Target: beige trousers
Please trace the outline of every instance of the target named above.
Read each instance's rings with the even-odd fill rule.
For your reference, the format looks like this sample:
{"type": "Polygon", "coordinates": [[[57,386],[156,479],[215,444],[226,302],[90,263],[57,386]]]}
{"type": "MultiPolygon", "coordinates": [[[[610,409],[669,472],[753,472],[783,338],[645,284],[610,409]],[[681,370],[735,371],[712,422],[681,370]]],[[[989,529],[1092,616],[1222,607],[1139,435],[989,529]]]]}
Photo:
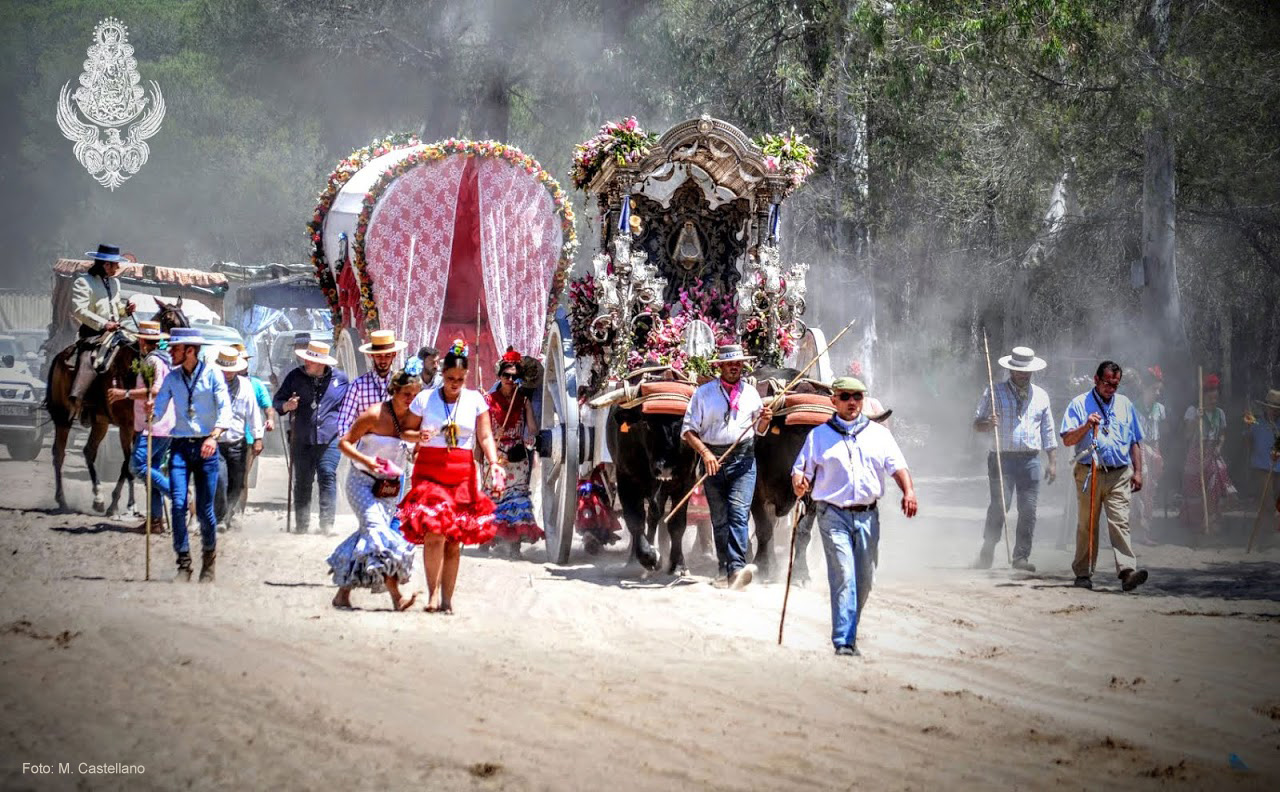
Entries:
{"type": "Polygon", "coordinates": [[[1100,541],[1095,536],[1091,544],[1090,535],[1091,515],[1094,531],[1098,530],[1100,512],[1105,508],[1110,541],[1114,552],[1117,574],[1136,569],[1136,560],[1130,542],[1130,516],[1132,467],[1107,473],[1100,470],[1093,485],[1093,503],[1090,502],[1090,487],[1084,486],[1091,467],[1083,464],[1074,464],[1074,475],[1078,505],[1078,515],[1076,535],[1076,547],[1072,570],[1077,577],[1091,577],[1093,568],[1096,564],[1100,541]]]}

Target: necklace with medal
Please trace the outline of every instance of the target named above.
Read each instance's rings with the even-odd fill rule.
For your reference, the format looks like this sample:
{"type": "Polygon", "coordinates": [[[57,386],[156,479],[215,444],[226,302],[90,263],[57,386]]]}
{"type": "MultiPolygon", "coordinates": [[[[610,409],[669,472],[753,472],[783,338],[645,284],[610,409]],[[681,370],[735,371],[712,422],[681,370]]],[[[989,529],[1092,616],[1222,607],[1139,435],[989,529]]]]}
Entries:
{"type": "Polygon", "coordinates": [[[194,392],[204,368],[204,362],[200,361],[189,379],[185,369],[183,371],[183,382],[188,394],[188,404],[186,412],[188,421],[194,420],[196,416],[194,405],[194,392]]]}
{"type": "Polygon", "coordinates": [[[318,380],[314,389],[311,404],[311,408],[313,415],[318,410],[319,404],[328,386],[331,374],[327,373],[318,380]]]}
{"type": "Polygon", "coordinates": [[[442,434],[448,448],[456,448],[458,444],[460,432],[459,427],[454,418],[456,413],[458,404],[461,399],[461,392],[451,407],[444,399],[442,390],[438,391],[445,414],[445,418],[441,428],[442,434]]]}

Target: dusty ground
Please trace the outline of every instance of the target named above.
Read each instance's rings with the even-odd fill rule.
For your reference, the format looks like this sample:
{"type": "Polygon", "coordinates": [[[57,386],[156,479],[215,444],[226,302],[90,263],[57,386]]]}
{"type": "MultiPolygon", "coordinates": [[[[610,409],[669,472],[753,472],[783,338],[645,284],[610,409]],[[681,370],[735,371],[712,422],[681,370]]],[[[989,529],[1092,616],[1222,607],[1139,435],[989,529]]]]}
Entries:
{"type": "MultiPolygon", "coordinates": [[[[705,577],[714,567],[696,556],[691,581],[645,580],[623,568],[623,550],[561,568],[530,561],[465,556],[453,617],[389,611],[387,598],[357,594],[358,612],[334,612],[323,560],[339,538],[283,534],[283,470],[262,476],[245,530],[222,536],[216,585],[144,582],[144,539],[121,522],[88,514],[88,485],[74,460],[69,494],[81,514],[52,515],[47,453],[36,466],[0,460],[0,785],[8,789],[128,788],[735,789],[1275,788],[1280,775],[1280,550],[1244,555],[1238,535],[1227,546],[1193,551],[1172,544],[1141,550],[1152,581],[1135,595],[1122,595],[1109,574],[1106,548],[1094,593],[1071,588],[1068,551],[1057,549],[1063,483],[1042,508],[1035,576],[966,570],[977,549],[985,482],[924,478],[919,485],[922,517],[909,523],[893,510],[885,521],[882,565],[860,638],[864,658],[835,658],[828,643],[829,613],[824,585],[793,590],[784,647],[776,646],[781,584],[754,585],[742,593],[714,589],[705,577]],[[144,765],[143,775],[78,774],[79,762],[144,765]],[[50,775],[24,774],[23,763],[48,763],[50,775]],[[1231,753],[1250,769],[1230,769],[1231,753]]],[[[152,540],[153,577],[168,579],[173,555],[165,537],[152,540]]],[[[820,577],[824,568],[815,540],[810,559],[820,577]]]]}

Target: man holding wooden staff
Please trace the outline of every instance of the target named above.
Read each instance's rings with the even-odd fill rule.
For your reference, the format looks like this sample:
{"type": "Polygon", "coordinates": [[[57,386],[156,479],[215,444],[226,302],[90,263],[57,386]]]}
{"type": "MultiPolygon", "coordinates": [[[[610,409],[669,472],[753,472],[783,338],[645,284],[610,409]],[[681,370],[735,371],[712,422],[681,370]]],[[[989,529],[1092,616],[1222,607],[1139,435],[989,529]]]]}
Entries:
{"type": "MultiPolygon", "coordinates": [[[[140,352],[146,364],[153,367],[152,383],[149,389],[143,376],[140,372],[133,389],[110,388],[106,393],[110,404],[125,398],[134,400],[136,442],[130,462],[130,469],[134,476],[148,475],[151,479],[150,533],[163,533],[165,523],[163,515],[164,499],[169,497],[169,479],[162,465],[170,445],[170,432],[175,422],[172,404],[162,416],[150,424],[150,456],[148,457],[148,427],[146,401],[156,395],[171,366],[169,354],[159,348],[159,343],[169,338],[158,321],[142,320],[138,323],[137,337],[140,352]]],[[[138,530],[145,533],[148,526],[144,523],[138,530]]]]}
{"type": "Polygon", "coordinates": [[[878,500],[885,494],[884,475],[891,475],[902,492],[901,508],[907,517],[914,517],[918,506],[907,463],[891,432],[862,413],[866,387],[854,377],[840,377],[833,382],[832,404],[836,412],[828,422],[810,431],[792,468],[792,485],[798,498],[812,490],[827,563],[832,615],[832,640],[837,656],[860,656],[856,643],[858,622],[870,592],[879,534],[878,500]]]}
{"type": "Polygon", "coordinates": [[[748,518],[756,479],[754,436],[766,432],[773,414],[754,388],[742,380],[744,364],[755,357],[744,354],[741,345],[718,346],[716,358],[710,362],[719,368],[720,377],[698,387],[690,401],[682,423],[682,437],[701,458],[707,473],[704,490],[711,516],[720,577],[733,589],[742,589],[751,582],[756,567],[745,561],[749,546],[748,518]]]}
{"type": "Polygon", "coordinates": [[[1035,567],[1029,560],[1036,520],[1039,490],[1042,477],[1039,455],[1043,450],[1046,456],[1043,479],[1051,485],[1056,479],[1056,437],[1048,392],[1031,382],[1033,374],[1048,365],[1028,347],[1014,347],[1010,355],[999,358],[998,364],[1009,372],[1008,380],[985,389],[976,411],[973,428],[979,432],[990,432],[997,427],[1000,446],[999,459],[994,449],[989,453],[987,464],[991,498],[986,519],[983,543],[975,569],[989,569],[992,565],[995,548],[1001,539],[1005,521],[1005,505],[1016,491],[1018,513],[1015,544],[1012,554],[1012,568],[1034,573],[1035,567]],[[994,400],[996,416],[991,415],[994,400]]]}
{"type": "Polygon", "coordinates": [[[1075,556],[1072,567],[1077,587],[1092,589],[1092,576],[1098,553],[1097,526],[1101,510],[1105,507],[1117,571],[1124,591],[1131,591],[1148,579],[1148,571],[1139,568],[1131,545],[1129,525],[1132,493],[1142,490],[1142,457],[1140,445],[1143,435],[1136,411],[1129,399],[1117,393],[1122,377],[1122,368],[1113,361],[1103,361],[1095,373],[1095,388],[1072,399],[1065,413],[1060,432],[1063,444],[1075,447],[1074,479],[1077,487],[1078,513],[1075,556]]]}

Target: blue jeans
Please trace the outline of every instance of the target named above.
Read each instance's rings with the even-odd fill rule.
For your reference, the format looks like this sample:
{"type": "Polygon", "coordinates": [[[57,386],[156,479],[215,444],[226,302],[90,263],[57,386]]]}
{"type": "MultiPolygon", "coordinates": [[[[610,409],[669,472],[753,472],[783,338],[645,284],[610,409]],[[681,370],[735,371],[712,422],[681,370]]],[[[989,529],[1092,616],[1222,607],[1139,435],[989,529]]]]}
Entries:
{"type": "Polygon", "coordinates": [[[337,470],[341,457],[336,438],[328,444],[296,443],[293,448],[294,487],[293,492],[296,530],[304,534],[309,528],[312,481],[317,481],[319,488],[319,525],[322,532],[331,532],[334,526],[337,492],[337,470]]]}
{"type": "Polygon", "coordinates": [[[718,473],[705,479],[704,490],[710,513],[719,568],[722,574],[732,575],[746,565],[746,556],[749,545],[749,517],[756,479],[756,467],[754,454],[749,447],[744,450],[741,445],[723,464],[718,473]]]}
{"type": "Polygon", "coordinates": [[[853,512],[819,501],[817,505],[817,521],[826,557],[832,616],[832,643],[836,647],[855,645],[859,619],[872,588],[872,576],[879,537],[879,511],[853,512]]]}
{"type": "Polygon", "coordinates": [[[171,443],[171,437],[151,437],[151,464],[147,465],[147,438],[143,433],[136,436],[135,445],[130,461],[130,471],[134,476],[142,477],[145,471],[149,471],[152,485],[151,504],[152,519],[161,519],[163,507],[163,499],[170,497],[170,482],[162,467],[162,463],[171,443]]]}
{"type": "MultiPolygon", "coordinates": [[[[1012,505],[1015,490],[1018,513],[1016,531],[1016,540],[1012,555],[1014,560],[1027,560],[1031,551],[1041,479],[1041,463],[1039,454],[1002,453],[1001,458],[1004,477],[1004,503],[1012,505]]],[[[1001,500],[998,468],[995,452],[990,452],[988,459],[990,502],[987,514],[984,535],[984,552],[990,553],[1002,537],[1001,500]]]]}
{"type": "Polygon", "coordinates": [[[216,549],[217,526],[214,511],[214,500],[217,487],[220,456],[216,453],[207,459],[202,458],[200,453],[204,438],[171,438],[170,478],[171,496],[171,511],[174,551],[180,553],[189,553],[187,517],[189,477],[195,478],[196,512],[200,525],[203,551],[212,551],[216,549]]]}

